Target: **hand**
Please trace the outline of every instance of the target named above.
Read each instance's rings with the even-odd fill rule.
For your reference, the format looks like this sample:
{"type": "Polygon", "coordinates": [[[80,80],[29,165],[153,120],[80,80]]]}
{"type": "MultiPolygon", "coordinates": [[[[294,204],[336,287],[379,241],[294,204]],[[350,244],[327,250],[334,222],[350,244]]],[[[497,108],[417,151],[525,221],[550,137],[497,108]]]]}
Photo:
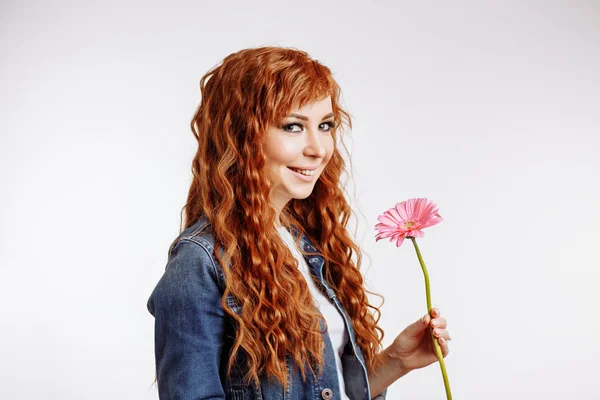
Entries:
{"type": "Polygon", "coordinates": [[[422,368],[437,361],[430,329],[433,329],[433,333],[439,343],[444,359],[449,352],[448,343],[450,339],[448,331],[446,330],[447,324],[446,320],[441,317],[438,309],[432,308],[430,315],[426,315],[422,318],[406,327],[396,338],[389,348],[389,355],[400,363],[400,367],[406,371],[422,368]]]}

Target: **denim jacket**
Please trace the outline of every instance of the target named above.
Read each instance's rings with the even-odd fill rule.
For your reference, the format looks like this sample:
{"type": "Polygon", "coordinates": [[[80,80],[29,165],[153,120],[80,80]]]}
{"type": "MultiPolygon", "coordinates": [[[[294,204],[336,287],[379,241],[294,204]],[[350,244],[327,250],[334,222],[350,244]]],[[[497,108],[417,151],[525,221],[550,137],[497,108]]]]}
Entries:
{"type": "MultiPolygon", "coordinates": [[[[281,384],[273,379],[262,378],[259,385],[243,381],[245,361],[243,351],[239,352],[230,376],[226,375],[228,357],[235,335],[235,329],[230,317],[223,309],[221,300],[225,283],[222,269],[213,253],[215,240],[206,217],[202,217],[199,221],[182,232],[178,237],[180,241],[171,249],[165,271],[152,293],[147,304],[148,310],[155,318],[155,357],[159,399],[166,400],[230,399],[235,400],[297,400],[340,399],[340,393],[333,347],[327,333],[323,332],[324,346],[324,369],[315,375],[308,373],[304,381],[290,354],[286,358],[289,384],[285,390],[281,384]]],[[[343,372],[347,395],[352,400],[367,400],[371,398],[364,358],[357,343],[350,319],[344,310],[340,301],[323,278],[324,257],[317,255],[304,256],[312,273],[322,285],[325,294],[336,307],[344,319],[349,336],[349,340],[342,357],[343,372]]],[[[316,252],[316,247],[302,234],[301,243],[304,252],[316,252]]],[[[239,303],[230,295],[225,300],[234,313],[242,312],[239,303]]],[[[384,400],[386,391],[374,398],[384,400]]],[[[292,231],[296,238],[298,232],[292,231]]]]}

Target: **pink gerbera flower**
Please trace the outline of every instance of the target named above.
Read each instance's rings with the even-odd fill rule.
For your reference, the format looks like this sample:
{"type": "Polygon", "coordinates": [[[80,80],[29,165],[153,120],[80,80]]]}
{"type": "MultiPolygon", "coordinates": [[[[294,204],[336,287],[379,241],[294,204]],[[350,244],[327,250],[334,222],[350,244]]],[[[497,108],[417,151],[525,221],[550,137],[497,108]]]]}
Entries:
{"type": "MultiPolygon", "coordinates": [[[[424,236],[423,229],[437,224],[443,220],[439,214],[437,206],[432,202],[424,198],[414,198],[397,204],[392,208],[386,211],[377,218],[379,222],[375,227],[377,231],[376,241],[389,237],[391,242],[396,241],[397,248],[401,245],[405,238],[409,238],[413,243],[420,264],[424,275],[427,307],[427,312],[431,314],[432,306],[430,291],[429,277],[425,263],[421,255],[416,239],[424,236]]],[[[450,386],[445,366],[444,359],[440,346],[433,333],[433,327],[429,328],[435,353],[440,365],[445,387],[447,400],[452,400],[450,386]]]]}
{"type": "Polygon", "coordinates": [[[432,202],[424,198],[414,198],[396,204],[394,207],[386,211],[377,218],[379,222],[375,227],[378,232],[376,236],[376,241],[390,237],[390,241],[395,241],[398,248],[403,242],[406,237],[424,237],[423,229],[437,224],[444,220],[438,213],[438,207],[432,202]]]}

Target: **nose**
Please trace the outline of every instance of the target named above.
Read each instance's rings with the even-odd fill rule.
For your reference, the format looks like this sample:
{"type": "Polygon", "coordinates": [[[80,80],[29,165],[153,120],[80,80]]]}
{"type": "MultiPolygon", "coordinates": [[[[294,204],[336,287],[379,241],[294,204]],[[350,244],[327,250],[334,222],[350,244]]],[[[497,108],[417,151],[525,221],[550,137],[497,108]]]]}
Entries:
{"type": "Polygon", "coordinates": [[[307,139],[306,144],[304,150],[304,154],[308,156],[312,156],[320,158],[324,158],[327,150],[325,144],[326,139],[324,135],[317,131],[311,130],[307,130],[307,139]]]}

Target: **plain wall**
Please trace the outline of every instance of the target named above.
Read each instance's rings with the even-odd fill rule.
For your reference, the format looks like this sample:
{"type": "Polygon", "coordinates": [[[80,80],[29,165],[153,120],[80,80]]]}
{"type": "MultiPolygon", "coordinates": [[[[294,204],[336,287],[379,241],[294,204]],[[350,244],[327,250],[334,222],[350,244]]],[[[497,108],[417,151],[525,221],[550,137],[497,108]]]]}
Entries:
{"type": "MultiPolygon", "coordinates": [[[[331,68],[343,90],[344,103],[355,120],[349,143],[353,158],[355,206],[360,215],[358,239],[366,254],[363,266],[369,287],[385,296],[382,320],[387,345],[401,330],[426,312],[423,276],[410,241],[398,249],[390,241],[374,243],[376,217],[396,203],[414,197],[427,197],[438,204],[444,223],[428,229],[419,243],[431,277],[433,302],[447,319],[452,340],[446,364],[455,399],[598,399],[599,318],[598,313],[600,193],[600,3],[596,1],[375,2],[259,1],[185,2],[105,1],[97,2],[4,1],[0,3],[0,235],[0,399],[158,399],[154,378],[153,319],[146,309],[147,299],[164,270],[169,245],[179,232],[180,216],[191,178],[190,167],[196,144],[188,124],[200,98],[198,84],[202,75],[229,54],[249,46],[278,45],[301,48],[331,68]]],[[[404,376],[389,389],[388,399],[444,399],[440,369],[436,364],[404,376]]]]}

